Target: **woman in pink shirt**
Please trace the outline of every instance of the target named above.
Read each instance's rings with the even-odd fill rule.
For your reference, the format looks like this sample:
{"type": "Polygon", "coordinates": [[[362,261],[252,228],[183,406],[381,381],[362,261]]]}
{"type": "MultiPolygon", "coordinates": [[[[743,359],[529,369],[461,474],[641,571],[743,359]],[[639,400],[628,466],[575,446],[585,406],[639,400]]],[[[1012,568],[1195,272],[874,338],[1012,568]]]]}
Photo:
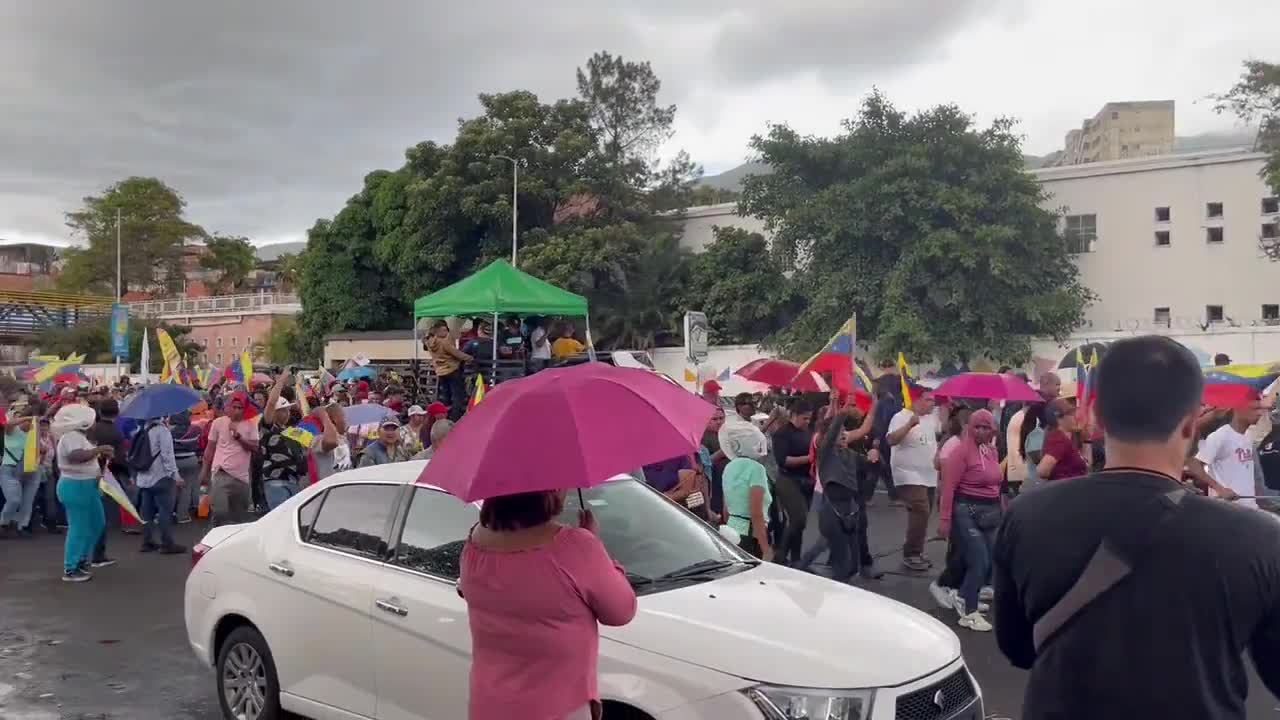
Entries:
{"type": "Polygon", "coordinates": [[[997,450],[992,442],[995,432],[995,421],[990,411],[983,409],[972,412],[960,441],[941,458],[942,489],[939,535],[947,537],[962,550],[965,560],[965,574],[960,586],[956,609],[960,616],[959,625],[977,631],[989,631],[993,628],[978,610],[979,597],[989,578],[991,565],[991,551],[1002,514],[1000,494],[1001,474],[997,450]]]}
{"type": "Polygon", "coordinates": [[[484,501],[478,526],[474,527],[463,551],[459,590],[468,605],[473,657],[470,678],[470,720],[587,720],[601,717],[597,687],[598,623],[617,627],[631,621],[637,610],[637,598],[621,567],[612,560],[598,537],[594,516],[584,509],[579,528],[563,526],[555,520],[564,507],[564,490],[501,496],[484,501]]]}

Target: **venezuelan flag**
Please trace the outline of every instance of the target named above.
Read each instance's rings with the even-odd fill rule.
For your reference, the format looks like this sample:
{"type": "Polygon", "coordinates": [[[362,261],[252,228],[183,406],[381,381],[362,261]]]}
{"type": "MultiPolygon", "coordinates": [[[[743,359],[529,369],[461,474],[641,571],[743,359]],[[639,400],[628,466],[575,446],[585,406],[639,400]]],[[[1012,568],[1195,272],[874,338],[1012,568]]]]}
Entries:
{"type": "Polygon", "coordinates": [[[283,435],[297,442],[304,448],[310,448],[316,438],[323,433],[321,422],[313,414],[305,418],[297,425],[289,428],[284,431],[283,435]]]}
{"type": "Polygon", "coordinates": [[[229,364],[224,372],[223,377],[227,381],[238,384],[248,385],[253,375],[253,366],[251,358],[248,351],[244,351],[240,356],[229,364]]]}
{"type": "Polygon", "coordinates": [[[870,395],[872,391],[872,381],[854,360],[857,338],[856,316],[852,316],[843,324],[821,349],[802,364],[797,376],[810,372],[831,372],[834,384],[839,388],[843,388],[843,383],[835,378],[850,375],[854,378],[854,389],[870,395]]]}
{"type": "Polygon", "coordinates": [[[913,399],[910,384],[910,370],[903,353],[899,352],[897,363],[900,374],[900,378],[904,407],[907,409],[913,409],[913,399]]]}
{"type": "Polygon", "coordinates": [[[1271,364],[1233,365],[1206,368],[1203,403],[1214,407],[1234,409],[1257,398],[1280,378],[1280,363],[1271,364]]]}
{"type": "Polygon", "coordinates": [[[483,400],[485,395],[485,383],[482,374],[478,374],[476,377],[475,389],[469,407],[473,408],[483,400]]]}

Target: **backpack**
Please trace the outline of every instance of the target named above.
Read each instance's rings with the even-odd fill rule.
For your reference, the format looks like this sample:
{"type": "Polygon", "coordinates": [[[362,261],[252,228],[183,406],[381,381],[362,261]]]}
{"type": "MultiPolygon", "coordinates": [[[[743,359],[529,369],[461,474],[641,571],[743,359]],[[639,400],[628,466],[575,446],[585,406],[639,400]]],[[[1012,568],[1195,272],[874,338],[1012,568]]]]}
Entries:
{"type": "Polygon", "coordinates": [[[160,451],[152,452],[149,435],[150,429],[155,425],[146,425],[139,429],[133,437],[127,455],[127,466],[131,472],[136,473],[148,471],[158,457],[160,451]]]}
{"type": "Polygon", "coordinates": [[[1256,450],[1256,458],[1262,473],[1264,485],[1268,488],[1274,490],[1280,490],[1280,425],[1276,425],[1263,439],[1256,450]]]}

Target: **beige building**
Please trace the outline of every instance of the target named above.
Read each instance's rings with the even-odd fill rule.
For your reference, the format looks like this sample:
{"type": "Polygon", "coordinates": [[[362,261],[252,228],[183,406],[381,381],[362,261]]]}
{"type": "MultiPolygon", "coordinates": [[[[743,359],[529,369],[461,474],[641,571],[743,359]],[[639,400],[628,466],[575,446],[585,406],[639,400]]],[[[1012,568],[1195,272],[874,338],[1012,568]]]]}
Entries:
{"type": "Polygon", "coordinates": [[[1168,154],[1173,151],[1175,136],[1175,104],[1173,100],[1161,101],[1117,102],[1108,103],[1092,118],[1083,120],[1081,128],[1069,131],[1066,136],[1063,150],[1046,160],[1046,166],[1061,166],[1168,154]]]}

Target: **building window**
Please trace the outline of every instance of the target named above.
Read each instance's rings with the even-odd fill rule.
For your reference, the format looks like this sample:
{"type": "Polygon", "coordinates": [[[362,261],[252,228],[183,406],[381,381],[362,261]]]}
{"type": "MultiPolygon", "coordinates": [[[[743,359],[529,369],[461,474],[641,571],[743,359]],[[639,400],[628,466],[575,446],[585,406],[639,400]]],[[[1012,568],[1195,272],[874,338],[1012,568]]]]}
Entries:
{"type": "Polygon", "coordinates": [[[1261,225],[1261,236],[1263,239],[1272,240],[1280,238],[1280,223],[1269,223],[1261,225]]]}
{"type": "Polygon", "coordinates": [[[1219,305],[1206,305],[1206,318],[1209,323],[1221,323],[1224,319],[1224,313],[1223,306],[1219,305]]]}
{"type": "Polygon", "coordinates": [[[1211,202],[1206,204],[1206,216],[1210,219],[1220,219],[1223,217],[1224,209],[1223,203],[1219,202],[1211,202]]]}
{"type": "Polygon", "coordinates": [[[1153,315],[1153,323],[1158,326],[1171,327],[1171,312],[1169,307],[1155,307],[1153,315]]]}
{"type": "Polygon", "coordinates": [[[1111,114],[1111,119],[1114,120],[1118,120],[1119,118],[1119,112],[1117,111],[1112,111],[1111,114]]]}
{"type": "Polygon", "coordinates": [[[1154,233],[1155,237],[1155,245],[1158,247],[1167,247],[1171,245],[1171,233],[1168,231],[1158,231],[1154,233]]]}
{"type": "Polygon", "coordinates": [[[252,336],[245,336],[244,343],[246,348],[252,348],[253,343],[252,342],[252,336]]]}
{"type": "Polygon", "coordinates": [[[223,354],[219,353],[218,353],[216,357],[216,360],[219,365],[223,362],[224,358],[223,354]]]}
{"type": "Polygon", "coordinates": [[[1065,230],[1064,235],[1069,253],[1079,253],[1092,252],[1097,239],[1096,214],[1089,214],[1085,215],[1068,215],[1065,219],[1065,230]]]}
{"type": "Polygon", "coordinates": [[[1206,229],[1206,242],[1212,244],[1220,244],[1224,242],[1224,231],[1222,227],[1211,227],[1206,229]]]}
{"type": "Polygon", "coordinates": [[[1155,207],[1155,221],[1158,223],[1166,223],[1170,222],[1171,216],[1170,208],[1166,206],[1167,207],[1155,207]]]}
{"type": "Polygon", "coordinates": [[[1280,197],[1271,197],[1267,198],[1264,198],[1261,203],[1262,207],[1262,213],[1265,215],[1280,214],[1280,197]]]}
{"type": "Polygon", "coordinates": [[[230,339],[230,346],[232,347],[236,347],[237,345],[238,338],[235,336],[231,336],[230,339]]]}
{"type": "Polygon", "coordinates": [[[1280,304],[1264,304],[1261,306],[1262,314],[1262,319],[1265,321],[1280,321],[1280,304]]]}
{"type": "MultiPolygon", "coordinates": [[[[216,338],[216,347],[221,348],[223,347],[223,338],[220,336],[216,338]]],[[[218,357],[221,358],[221,356],[218,357]]]]}

